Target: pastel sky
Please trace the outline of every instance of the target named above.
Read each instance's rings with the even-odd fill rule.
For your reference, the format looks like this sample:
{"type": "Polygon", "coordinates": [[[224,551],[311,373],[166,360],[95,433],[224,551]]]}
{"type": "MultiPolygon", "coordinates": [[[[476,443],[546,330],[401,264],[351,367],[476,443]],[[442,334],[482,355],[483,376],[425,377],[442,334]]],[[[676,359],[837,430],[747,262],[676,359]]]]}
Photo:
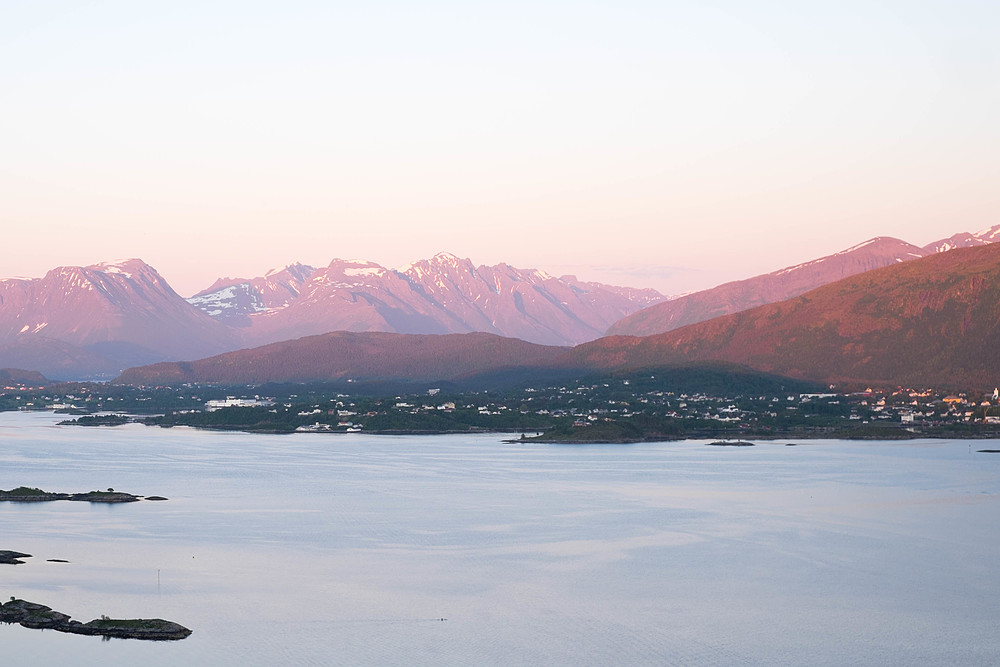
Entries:
{"type": "Polygon", "coordinates": [[[499,262],[676,293],[804,262],[881,234],[919,243],[1000,223],[1000,4],[992,0],[793,2],[789,0],[549,0],[368,2],[215,0],[0,0],[0,276],[40,276],[54,266],[140,256],[186,297],[222,275],[250,277],[297,260],[323,266],[335,257],[364,258],[392,267],[445,250],[487,265],[499,262]]]}

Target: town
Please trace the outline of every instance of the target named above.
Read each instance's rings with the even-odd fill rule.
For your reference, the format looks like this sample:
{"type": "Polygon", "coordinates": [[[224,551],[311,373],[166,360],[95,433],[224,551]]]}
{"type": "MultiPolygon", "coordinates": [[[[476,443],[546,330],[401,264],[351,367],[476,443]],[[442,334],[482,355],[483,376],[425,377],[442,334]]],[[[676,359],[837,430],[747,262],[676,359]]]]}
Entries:
{"type": "Polygon", "coordinates": [[[687,438],[734,438],[827,437],[844,438],[993,437],[1000,435],[1000,398],[996,389],[953,393],[911,388],[839,390],[831,386],[822,391],[785,390],[724,392],[667,389],[653,375],[504,390],[452,391],[437,387],[391,393],[350,392],[342,385],[270,385],[262,387],[198,386],[139,388],[96,383],[57,384],[43,387],[9,386],[0,390],[0,410],[49,410],[67,414],[66,423],[85,425],[117,425],[135,421],[154,426],[188,426],[212,429],[283,433],[297,432],[399,434],[419,433],[492,432],[522,434],[556,442],[625,442],[687,438]]]}

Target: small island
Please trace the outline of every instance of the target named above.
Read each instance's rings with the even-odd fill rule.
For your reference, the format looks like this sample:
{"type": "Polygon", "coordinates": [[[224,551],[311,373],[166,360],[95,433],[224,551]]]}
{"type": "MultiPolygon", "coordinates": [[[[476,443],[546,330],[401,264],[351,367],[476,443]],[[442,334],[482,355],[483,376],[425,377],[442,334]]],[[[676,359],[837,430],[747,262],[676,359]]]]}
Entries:
{"type": "Polygon", "coordinates": [[[86,415],[78,417],[77,419],[65,420],[58,422],[57,425],[92,426],[119,426],[134,422],[136,420],[125,415],[117,414],[101,414],[99,415],[86,415]]]}
{"type": "Polygon", "coordinates": [[[724,440],[708,443],[709,446],[726,447],[750,447],[755,446],[754,443],[749,442],[740,440],[732,441],[724,440]]]}
{"type": "MultiPolygon", "coordinates": [[[[67,493],[49,492],[36,488],[21,486],[8,491],[0,490],[0,501],[19,502],[45,502],[61,500],[111,504],[136,502],[144,497],[122,492],[118,492],[109,487],[106,491],[92,491],[84,493],[67,493]]],[[[150,500],[165,500],[165,498],[158,496],[150,496],[150,500]]]]}
{"type": "Polygon", "coordinates": [[[110,638],[135,639],[162,641],[183,639],[192,634],[191,630],[173,622],[160,619],[112,619],[105,616],[85,623],[73,620],[67,615],[40,604],[17,599],[11,596],[10,602],[0,605],[0,622],[15,623],[27,628],[38,629],[50,629],[66,633],[86,635],[97,635],[110,638]]]}
{"type": "Polygon", "coordinates": [[[648,431],[632,423],[623,421],[591,421],[577,420],[547,430],[536,436],[522,437],[518,442],[535,442],[553,444],[631,444],[643,442],[673,440],[679,439],[679,434],[666,429],[658,428],[648,431]]]}
{"type": "Polygon", "coordinates": [[[0,550],[0,564],[24,564],[23,558],[28,558],[33,557],[29,554],[14,551],[6,550],[0,550]]]}

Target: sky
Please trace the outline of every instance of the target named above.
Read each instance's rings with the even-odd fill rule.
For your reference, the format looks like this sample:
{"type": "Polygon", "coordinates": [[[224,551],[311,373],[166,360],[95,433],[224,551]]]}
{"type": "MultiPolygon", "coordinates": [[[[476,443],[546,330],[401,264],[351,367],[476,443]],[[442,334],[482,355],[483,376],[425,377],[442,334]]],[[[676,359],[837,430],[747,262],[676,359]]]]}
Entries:
{"type": "Polygon", "coordinates": [[[53,267],[139,256],[186,297],[223,276],[252,277],[297,261],[323,267],[335,258],[361,258],[394,268],[445,250],[480,264],[500,263],[676,294],[762,273],[838,251],[875,236],[894,236],[918,244],[1000,223],[1000,4],[993,0],[800,2],[760,0],[565,0],[357,2],[0,0],[0,277],[39,277],[53,267]]]}

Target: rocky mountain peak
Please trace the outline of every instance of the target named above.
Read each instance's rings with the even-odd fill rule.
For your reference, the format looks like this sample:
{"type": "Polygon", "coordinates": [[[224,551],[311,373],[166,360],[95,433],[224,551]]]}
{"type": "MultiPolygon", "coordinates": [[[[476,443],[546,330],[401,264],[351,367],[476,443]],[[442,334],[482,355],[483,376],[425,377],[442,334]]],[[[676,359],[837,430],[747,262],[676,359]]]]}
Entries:
{"type": "Polygon", "coordinates": [[[483,331],[541,343],[564,345],[591,339],[616,318],[644,306],[662,295],[650,290],[632,295],[626,290],[593,283],[570,286],[538,269],[519,269],[508,264],[477,267],[471,260],[443,251],[394,270],[366,260],[335,259],[301,283],[296,296],[275,307],[265,306],[248,281],[247,287],[221,286],[211,294],[202,293],[189,301],[217,319],[239,326],[245,343],[254,345],[338,330],[408,333],[457,333],[483,331]]]}

